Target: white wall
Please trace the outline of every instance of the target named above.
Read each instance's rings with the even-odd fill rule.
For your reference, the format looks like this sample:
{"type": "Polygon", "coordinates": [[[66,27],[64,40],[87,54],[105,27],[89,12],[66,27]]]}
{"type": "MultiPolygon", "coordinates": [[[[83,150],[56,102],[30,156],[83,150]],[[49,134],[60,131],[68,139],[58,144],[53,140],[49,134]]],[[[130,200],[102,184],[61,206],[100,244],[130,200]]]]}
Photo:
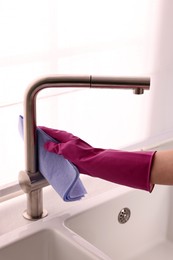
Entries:
{"type": "Polygon", "coordinates": [[[173,108],[173,46],[173,32],[171,28],[173,21],[173,1],[169,0],[164,1],[162,0],[160,4],[159,18],[157,30],[157,36],[155,42],[155,50],[154,55],[152,76],[153,80],[153,93],[151,109],[150,118],[150,135],[158,135],[161,133],[165,133],[173,130],[173,118],[172,114],[173,108]]]}
{"type": "Polygon", "coordinates": [[[171,11],[173,6],[172,0],[146,0],[140,1],[136,0],[110,1],[89,1],[84,4],[76,0],[69,5],[69,1],[64,1],[64,5],[59,6],[59,18],[58,29],[59,41],[57,41],[57,48],[61,47],[68,48],[68,52],[57,52],[58,69],[58,73],[71,74],[87,74],[125,76],[147,76],[151,77],[151,90],[140,96],[133,95],[130,91],[104,90],[85,90],[58,97],[54,119],[51,125],[60,129],[64,129],[70,131],[96,146],[109,147],[115,148],[129,145],[149,139],[157,142],[165,136],[172,134],[173,128],[173,121],[171,113],[173,104],[172,99],[172,77],[171,66],[173,62],[171,49],[173,40],[171,26],[173,18],[171,11]],[[63,15],[68,3],[66,16],[63,15]],[[78,5],[78,9],[74,9],[75,4],[78,5]],[[62,35],[65,30],[65,36],[62,35]]]}

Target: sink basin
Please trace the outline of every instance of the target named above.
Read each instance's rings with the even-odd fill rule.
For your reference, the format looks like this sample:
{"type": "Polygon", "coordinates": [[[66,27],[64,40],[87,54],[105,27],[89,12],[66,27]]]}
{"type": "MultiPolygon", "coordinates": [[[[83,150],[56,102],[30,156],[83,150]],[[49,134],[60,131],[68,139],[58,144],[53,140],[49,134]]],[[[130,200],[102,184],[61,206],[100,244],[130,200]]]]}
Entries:
{"type": "MultiPolygon", "coordinates": [[[[23,220],[22,225],[12,229],[9,228],[7,232],[1,232],[0,239],[0,259],[5,260],[18,260],[22,259],[29,260],[70,260],[132,260],[172,260],[173,252],[173,187],[159,186],[155,187],[151,194],[146,192],[132,189],[118,185],[117,187],[112,186],[104,191],[86,199],[70,204],[70,207],[63,208],[65,204],[61,205],[61,201],[58,201],[58,206],[60,210],[49,215],[45,218],[34,222],[23,220]]],[[[52,204],[56,201],[51,198],[52,204]]],[[[11,224],[10,220],[4,223],[11,224]]],[[[23,219],[21,215],[16,217],[23,219]]]]}
{"type": "Polygon", "coordinates": [[[61,259],[59,260],[78,259],[91,259],[88,254],[78,247],[73,244],[74,243],[63,236],[63,235],[54,230],[42,230],[23,238],[16,241],[0,249],[0,259],[5,260],[17,260],[21,259],[30,260],[32,259],[37,260],[55,260],[61,259]]]}
{"type": "Polygon", "coordinates": [[[125,260],[155,260],[153,259],[162,260],[172,260],[173,254],[173,211],[172,207],[173,203],[173,187],[156,186],[151,194],[144,192],[123,187],[121,191],[112,191],[102,194],[97,200],[88,203],[88,208],[86,208],[81,212],[76,210],[73,216],[65,220],[65,226],[93,245],[107,255],[110,259],[125,260]]]}

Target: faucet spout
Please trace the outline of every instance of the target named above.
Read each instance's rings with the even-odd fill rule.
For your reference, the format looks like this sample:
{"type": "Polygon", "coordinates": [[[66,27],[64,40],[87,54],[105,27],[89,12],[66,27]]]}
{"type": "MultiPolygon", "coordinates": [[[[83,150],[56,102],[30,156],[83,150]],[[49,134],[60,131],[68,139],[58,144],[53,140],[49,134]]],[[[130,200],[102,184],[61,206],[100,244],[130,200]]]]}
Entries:
{"type": "Polygon", "coordinates": [[[42,188],[48,185],[48,183],[38,171],[37,166],[36,137],[36,98],[38,93],[42,90],[48,88],[99,88],[122,89],[133,89],[135,94],[142,94],[144,90],[149,90],[150,86],[150,78],[131,78],[109,77],[85,76],[56,76],[52,77],[43,78],[35,82],[26,89],[24,100],[24,133],[25,155],[25,171],[21,171],[19,174],[19,183],[24,192],[27,193],[27,209],[24,214],[24,217],[28,219],[38,219],[46,216],[47,212],[43,209],[42,188]]]}

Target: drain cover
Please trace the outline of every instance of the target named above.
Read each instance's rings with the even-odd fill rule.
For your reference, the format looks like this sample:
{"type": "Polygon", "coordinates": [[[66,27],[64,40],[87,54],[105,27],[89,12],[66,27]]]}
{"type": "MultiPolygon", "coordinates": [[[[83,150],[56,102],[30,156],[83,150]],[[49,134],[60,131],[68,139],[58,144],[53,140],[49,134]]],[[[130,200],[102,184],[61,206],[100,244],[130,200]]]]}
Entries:
{"type": "Polygon", "coordinates": [[[119,212],[118,219],[119,223],[122,224],[126,223],[129,219],[131,214],[131,212],[129,208],[124,208],[119,212]]]}

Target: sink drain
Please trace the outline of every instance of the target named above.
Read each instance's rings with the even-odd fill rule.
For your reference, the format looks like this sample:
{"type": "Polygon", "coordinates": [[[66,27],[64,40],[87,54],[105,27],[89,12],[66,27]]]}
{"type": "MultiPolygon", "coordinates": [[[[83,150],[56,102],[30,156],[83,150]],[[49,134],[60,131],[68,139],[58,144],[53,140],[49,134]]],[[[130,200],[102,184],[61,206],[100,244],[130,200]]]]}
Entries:
{"type": "Polygon", "coordinates": [[[123,208],[119,213],[118,217],[118,221],[120,224],[124,224],[129,220],[131,213],[130,209],[128,208],[123,208]]]}

